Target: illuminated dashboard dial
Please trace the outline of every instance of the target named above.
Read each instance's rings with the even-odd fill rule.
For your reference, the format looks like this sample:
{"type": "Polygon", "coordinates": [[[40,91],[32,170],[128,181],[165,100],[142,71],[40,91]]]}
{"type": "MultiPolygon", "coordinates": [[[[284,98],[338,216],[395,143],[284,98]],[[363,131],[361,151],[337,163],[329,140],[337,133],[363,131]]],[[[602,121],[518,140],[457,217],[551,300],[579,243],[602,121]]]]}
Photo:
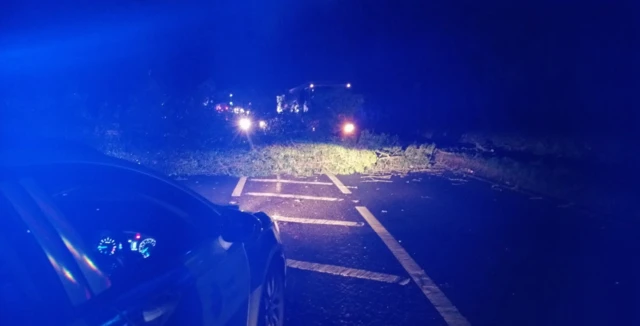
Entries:
{"type": "Polygon", "coordinates": [[[110,256],[115,254],[117,249],[117,245],[115,240],[110,237],[105,237],[100,240],[97,249],[101,254],[108,255],[110,256]]]}
{"type": "Polygon", "coordinates": [[[151,252],[156,245],[156,240],[152,238],[146,238],[139,243],[139,247],[138,251],[142,254],[144,258],[146,258],[150,256],[151,252]]]}

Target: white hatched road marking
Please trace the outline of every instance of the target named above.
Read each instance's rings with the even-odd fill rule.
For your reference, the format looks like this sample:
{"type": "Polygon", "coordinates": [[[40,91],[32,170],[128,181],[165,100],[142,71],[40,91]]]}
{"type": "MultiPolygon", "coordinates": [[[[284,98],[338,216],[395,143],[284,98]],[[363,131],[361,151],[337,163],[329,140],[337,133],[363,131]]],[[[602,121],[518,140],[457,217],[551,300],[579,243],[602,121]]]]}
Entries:
{"type": "Polygon", "coordinates": [[[323,264],[287,259],[287,266],[291,268],[311,271],[336,275],[376,281],[390,283],[395,283],[403,285],[407,284],[409,280],[407,278],[403,278],[399,276],[388,274],[369,271],[333,265],[323,264]]]}
{"type": "Polygon", "coordinates": [[[237,197],[241,196],[242,192],[247,180],[247,177],[243,177],[245,176],[241,177],[240,178],[237,184],[232,193],[232,197],[237,197]]]}
{"type": "Polygon", "coordinates": [[[357,210],[377,234],[419,287],[423,293],[443,318],[449,326],[467,326],[471,325],[433,281],[420,267],[388,231],[382,225],[366,207],[362,206],[356,206],[357,210]]]}
{"type": "Polygon", "coordinates": [[[307,181],[290,180],[280,179],[258,179],[252,178],[248,180],[254,182],[263,182],[268,183],[266,182],[275,183],[284,183],[299,184],[320,185],[333,185],[333,183],[329,182],[307,181]]]}
{"type": "Polygon", "coordinates": [[[361,227],[365,224],[363,222],[359,222],[336,220],[318,219],[312,218],[308,218],[288,217],[276,215],[270,215],[274,220],[282,222],[287,222],[309,224],[332,225],[346,226],[355,227],[361,227]]]}
{"type": "Polygon", "coordinates": [[[309,196],[305,195],[286,194],[272,193],[264,193],[252,192],[248,192],[244,194],[249,196],[270,197],[288,198],[297,199],[314,200],[327,201],[341,201],[344,200],[340,198],[328,197],[309,196]]]}
{"type": "Polygon", "coordinates": [[[343,194],[351,194],[351,191],[346,187],[344,185],[335,175],[327,173],[326,175],[331,179],[331,180],[338,188],[343,194]]]}
{"type": "Polygon", "coordinates": [[[280,181],[279,183],[280,177],[279,173],[277,176],[276,174],[276,180],[278,180],[278,182],[276,184],[276,191],[277,193],[281,193],[282,189],[282,184],[280,181]]]}

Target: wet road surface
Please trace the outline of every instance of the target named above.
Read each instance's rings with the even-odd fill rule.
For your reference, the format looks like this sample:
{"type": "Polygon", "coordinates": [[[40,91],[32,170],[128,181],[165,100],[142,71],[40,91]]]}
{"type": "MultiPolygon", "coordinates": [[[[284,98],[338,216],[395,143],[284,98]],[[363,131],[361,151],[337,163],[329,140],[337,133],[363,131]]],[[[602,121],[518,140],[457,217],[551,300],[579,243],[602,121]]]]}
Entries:
{"type": "Polygon", "coordinates": [[[640,325],[640,305],[637,222],[625,218],[613,219],[585,213],[568,205],[459,177],[416,174],[402,177],[353,175],[347,176],[320,175],[308,178],[277,176],[268,178],[194,177],[178,179],[217,204],[238,204],[242,210],[265,212],[276,219],[281,231],[289,267],[288,273],[286,319],[287,325],[640,325]]]}

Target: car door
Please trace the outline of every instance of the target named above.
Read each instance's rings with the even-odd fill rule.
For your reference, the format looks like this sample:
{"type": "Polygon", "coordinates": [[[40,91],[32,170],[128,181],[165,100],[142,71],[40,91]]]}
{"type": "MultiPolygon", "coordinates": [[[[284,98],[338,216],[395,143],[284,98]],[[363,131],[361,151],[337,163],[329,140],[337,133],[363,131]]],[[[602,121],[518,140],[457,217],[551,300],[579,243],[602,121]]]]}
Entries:
{"type": "Polygon", "coordinates": [[[79,268],[62,240],[57,233],[46,221],[43,214],[20,186],[11,180],[2,179],[0,185],[0,325],[126,325],[127,323],[115,307],[101,300],[94,300],[89,285],[81,275],[79,268]]]}
{"type": "Polygon", "coordinates": [[[248,260],[242,244],[225,242],[220,235],[220,219],[213,207],[191,193],[151,175],[120,167],[90,164],[71,164],[53,167],[43,167],[33,172],[34,178],[21,180],[21,184],[33,196],[72,253],[84,276],[93,287],[94,294],[109,299],[128,321],[136,325],[221,325],[246,323],[250,282],[248,260]],[[97,280],[106,276],[108,287],[103,287],[97,280]],[[146,241],[154,246],[147,245],[143,255],[142,245],[146,241]]]}

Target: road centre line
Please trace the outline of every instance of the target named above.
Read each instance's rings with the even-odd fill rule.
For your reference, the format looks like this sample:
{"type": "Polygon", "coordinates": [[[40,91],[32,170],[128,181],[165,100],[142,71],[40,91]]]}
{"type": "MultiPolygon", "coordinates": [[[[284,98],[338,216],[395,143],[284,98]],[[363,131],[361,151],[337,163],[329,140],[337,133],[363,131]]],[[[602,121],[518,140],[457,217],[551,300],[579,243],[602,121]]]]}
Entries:
{"type": "Polygon", "coordinates": [[[283,183],[300,184],[321,185],[333,185],[333,183],[329,182],[306,181],[289,180],[281,179],[257,179],[251,178],[253,179],[249,179],[249,181],[256,182],[262,182],[283,183]]]}
{"type": "Polygon", "coordinates": [[[270,193],[248,192],[244,194],[249,196],[268,197],[275,197],[284,198],[301,199],[310,200],[331,201],[342,201],[342,198],[312,196],[288,194],[270,193]]]}
{"type": "Polygon", "coordinates": [[[370,280],[388,283],[395,283],[405,285],[409,282],[409,279],[394,275],[369,271],[333,265],[323,264],[287,259],[287,266],[291,268],[317,272],[341,276],[370,280]]]}
{"type": "Polygon", "coordinates": [[[365,224],[363,222],[359,222],[336,220],[318,219],[312,218],[308,218],[288,217],[276,215],[270,215],[274,220],[282,222],[287,222],[309,224],[332,225],[346,226],[357,227],[361,227],[365,224]]]}
{"type": "Polygon", "coordinates": [[[365,206],[356,206],[356,209],[373,229],[408,273],[424,294],[449,326],[467,326],[471,324],[467,320],[458,310],[432,280],[407,252],[365,206]]]}
{"type": "Polygon", "coordinates": [[[232,193],[232,197],[237,197],[241,196],[242,192],[247,180],[247,177],[243,177],[245,176],[241,177],[240,178],[237,184],[232,193]]]}
{"type": "Polygon", "coordinates": [[[351,194],[351,191],[345,187],[343,183],[334,175],[329,173],[326,173],[327,177],[334,183],[343,194],[351,194]]]}

